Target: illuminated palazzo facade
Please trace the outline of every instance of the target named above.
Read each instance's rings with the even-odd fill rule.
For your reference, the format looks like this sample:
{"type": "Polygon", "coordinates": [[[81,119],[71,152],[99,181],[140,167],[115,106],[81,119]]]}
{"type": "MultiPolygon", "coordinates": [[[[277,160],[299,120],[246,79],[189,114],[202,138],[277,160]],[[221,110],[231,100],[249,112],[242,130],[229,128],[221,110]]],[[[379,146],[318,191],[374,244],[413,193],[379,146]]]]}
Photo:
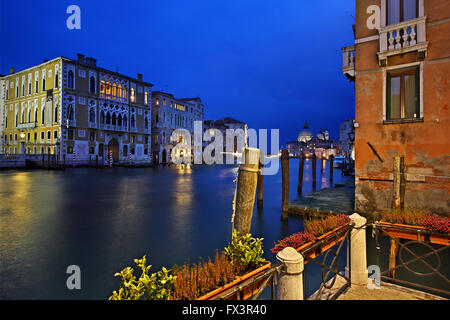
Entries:
{"type": "MultiPolygon", "coordinates": [[[[191,145],[194,145],[194,121],[203,121],[204,117],[204,105],[199,97],[193,98],[175,98],[172,94],[159,91],[152,92],[152,154],[154,163],[167,163],[172,162],[171,154],[174,146],[183,141],[184,137],[182,134],[173,134],[174,130],[179,129],[184,129],[190,132],[191,138],[191,145]]],[[[177,156],[186,156],[186,154],[191,154],[191,148],[187,148],[178,150],[177,156]]]]}
{"type": "Polygon", "coordinates": [[[60,57],[16,73],[12,68],[9,75],[0,78],[0,132],[1,136],[0,153],[9,154],[25,153],[31,155],[56,154],[60,160],[66,159],[67,164],[75,160],[78,164],[93,161],[123,163],[151,163],[150,142],[151,128],[151,83],[143,82],[141,73],[133,78],[98,67],[94,58],[87,58],[79,53],[76,60],[60,57]]]}

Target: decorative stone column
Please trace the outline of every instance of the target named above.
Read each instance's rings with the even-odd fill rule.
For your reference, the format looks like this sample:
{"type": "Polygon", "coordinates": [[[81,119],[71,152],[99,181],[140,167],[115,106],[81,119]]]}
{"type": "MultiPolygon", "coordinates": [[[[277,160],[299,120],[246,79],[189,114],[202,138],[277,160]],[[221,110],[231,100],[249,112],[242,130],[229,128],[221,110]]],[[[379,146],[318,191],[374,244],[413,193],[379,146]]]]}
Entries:
{"type": "Polygon", "coordinates": [[[287,247],[277,254],[277,260],[281,262],[282,265],[281,274],[279,278],[277,289],[278,291],[278,300],[304,300],[303,291],[303,279],[304,261],[303,256],[299,253],[292,247],[287,247]]]}
{"type": "Polygon", "coordinates": [[[351,272],[351,284],[362,285],[366,285],[368,279],[367,264],[366,241],[366,229],[365,225],[368,220],[356,213],[349,216],[354,223],[355,228],[352,229],[350,238],[351,244],[350,262],[351,272]]]}

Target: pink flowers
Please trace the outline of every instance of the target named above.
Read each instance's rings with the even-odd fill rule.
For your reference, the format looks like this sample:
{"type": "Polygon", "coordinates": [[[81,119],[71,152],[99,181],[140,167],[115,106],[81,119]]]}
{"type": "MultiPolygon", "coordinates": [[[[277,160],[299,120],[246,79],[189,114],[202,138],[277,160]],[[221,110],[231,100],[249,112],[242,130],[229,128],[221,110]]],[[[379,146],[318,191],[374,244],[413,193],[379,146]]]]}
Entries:
{"type": "Polygon", "coordinates": [[[275,247],[271,249],[271,252],[275,254],[281,251],[286,247],[292,247],[296,249],[320,236],[350,222],[350,218],[344,214],[341,214],[333,216],[328,216],[324,218],[320,219],[314,219],[305,221],[305,232],[296,233],[281,240],[275,243],[275,247]]]}
{"type": "Polygon", "coordinates": [[[284,249],[284,248],[289,247],[298,248],[304,244],[309,242],[313,240],[315,236],[311,233],[307,232],[298,232],[281,240],[276,243],[274,241],[275,247],[271,249],[272,253],[276,254],[284,249]]]}
{"type": "Polygon", "coordinates": [[[450,218],[440,217],[433,216],[429,213],[422,210],[414,209],[405,209],[403,210],[394,210],[386,211],[381,214],[381,219],[387,222],[401,224],[418,226],[422,226],[431,232],[437,233],[446,234],[450,233],[450,218]]]}
{"type": "Polygon", "coordinates": [[[442,218],[431,216],[426,216],[422,221],[422,226],[426,228],[428,230],[432,232],[444,234],[450,233],[450,219],[448,218],[442,218]]]}

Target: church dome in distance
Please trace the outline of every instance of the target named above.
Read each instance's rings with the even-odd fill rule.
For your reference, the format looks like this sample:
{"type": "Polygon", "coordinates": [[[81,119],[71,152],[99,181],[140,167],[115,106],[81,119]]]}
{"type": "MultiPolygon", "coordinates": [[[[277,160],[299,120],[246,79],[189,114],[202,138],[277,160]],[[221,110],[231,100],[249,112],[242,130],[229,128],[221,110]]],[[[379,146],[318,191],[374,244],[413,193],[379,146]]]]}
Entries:
{"type": "Polygon", "coordinates": [[[300,142],[304,142],[306,143],[313,139],[313,135],[311,130],[309,130],[308,126],[307,121],[305,121],[304,128],[303,130],[299,132],[297,141],[298,140],[300,142]]]}

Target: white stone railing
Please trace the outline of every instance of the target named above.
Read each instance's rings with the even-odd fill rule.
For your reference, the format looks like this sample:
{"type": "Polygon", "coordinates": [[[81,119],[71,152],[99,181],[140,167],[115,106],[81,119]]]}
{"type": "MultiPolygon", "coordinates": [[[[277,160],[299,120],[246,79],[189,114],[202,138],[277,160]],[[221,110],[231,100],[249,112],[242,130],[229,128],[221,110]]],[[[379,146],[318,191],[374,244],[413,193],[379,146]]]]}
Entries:
{"type": "Polygon", "coordinates": [[[351,45],[353,46],[349,46],[342,48],[343,58],[343,68],[354,67],[355,65],[355,46],[351,45]]]}
{"type": "Polygon", "coordinates": [[[34,128],[36,127],[36,123],[35,122],[31,122],[29,123],[22,123],[17,125],[17,129],[27,129],[34,128]]]}
{"type": "Polygon", "coordinates": [[[401,50],[403,52],[417,50],[417,45],[426,43],[426,16],[406,21],[393,25],[386,26],[379,29],[380,39],[379,48],[381,53],[397,50],[401,50]]]}

